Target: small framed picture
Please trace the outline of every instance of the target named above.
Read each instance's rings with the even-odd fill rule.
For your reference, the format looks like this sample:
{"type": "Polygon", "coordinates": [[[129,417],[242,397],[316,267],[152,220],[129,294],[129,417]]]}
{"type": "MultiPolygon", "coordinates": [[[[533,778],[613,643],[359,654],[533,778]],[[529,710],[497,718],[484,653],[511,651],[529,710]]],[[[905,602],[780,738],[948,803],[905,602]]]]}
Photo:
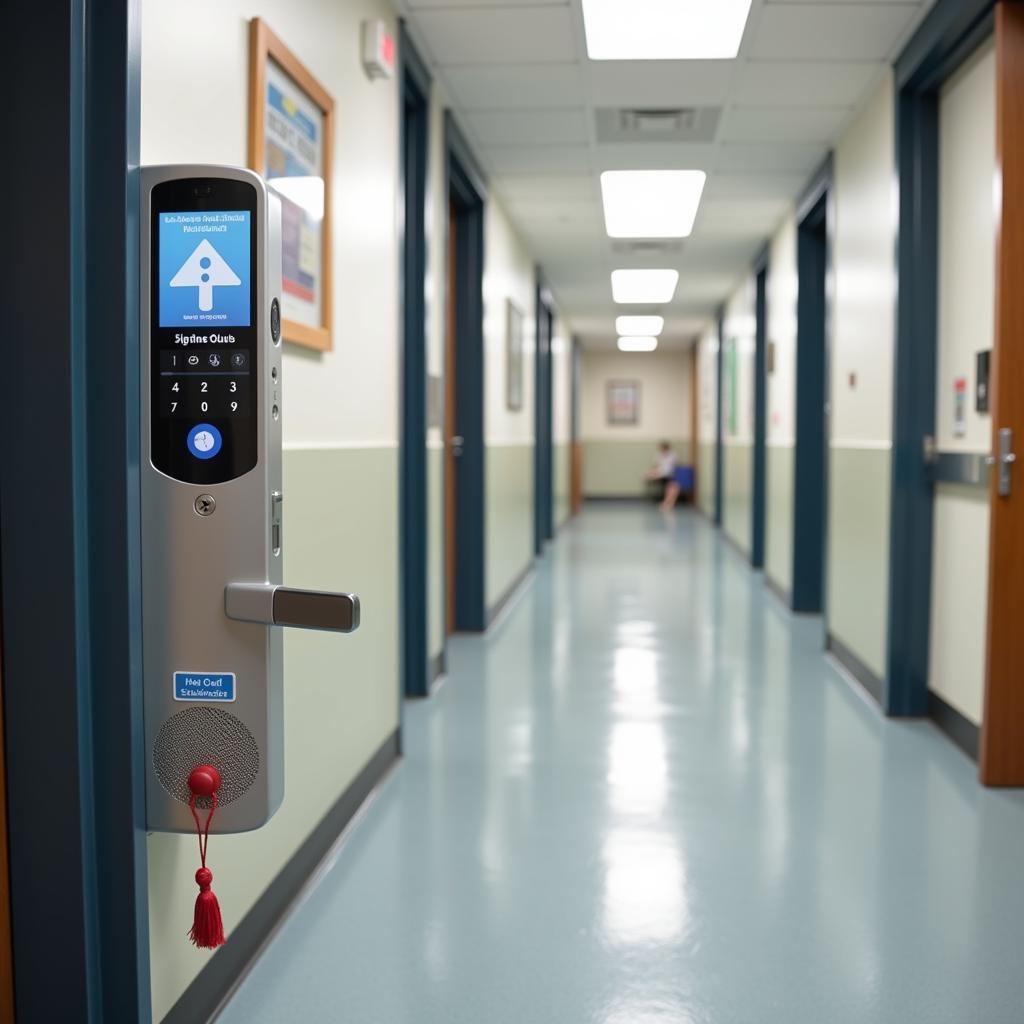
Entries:
{"type": "Polygon", "coordinates": [[[607,421],[609,425],[638,425],[640,420],[640,383],[636,381],[623,381],[609,381],[607,385],[607,421]]]}
{"type": "Polygon", "coordinates": [[[523,314],[509,298],[506,305],[506,349],[507,383],[506,403],[509,410],[518,411],[523,409],[524,349],[523,326],[523,314]]]}
{"type": "Polygon", "coordinates": [[[250,21],[250,98],[249,163],[280,196],[282,209],[282,333],[286,341],[322,351],[331,350],[331,171],[334,101],[313,75],[260,18],[250,21]]]}

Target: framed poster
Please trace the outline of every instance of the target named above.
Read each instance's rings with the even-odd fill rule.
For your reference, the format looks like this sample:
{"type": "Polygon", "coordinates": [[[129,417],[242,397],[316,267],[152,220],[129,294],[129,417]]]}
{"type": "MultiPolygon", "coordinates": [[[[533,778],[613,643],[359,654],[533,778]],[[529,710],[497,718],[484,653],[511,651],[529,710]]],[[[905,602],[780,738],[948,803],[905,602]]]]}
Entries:
{"type": "Polygon", "coordinates": [[[331,350],[331,170],[334,100],[298,59],[260,18],[250,21],[250,108],[249,163],[280,196],[282,208],[282,332],[285,340],[322,351],[331,350]]]}
{"type": "Polygon", "coordinates": [[[609,381],[607,387],[607,421],[609,425],[639,425],[640,407],[640,383],[636,381],[609,381]]]}
{"type": "Polygon", "coordinates": [[[523,314],[509,298],[506,304],[506,351],[507,385],[506,403],[509,410],[518,411],[523,408],[523,383],[524,371],[523,348],[523,314]]]}

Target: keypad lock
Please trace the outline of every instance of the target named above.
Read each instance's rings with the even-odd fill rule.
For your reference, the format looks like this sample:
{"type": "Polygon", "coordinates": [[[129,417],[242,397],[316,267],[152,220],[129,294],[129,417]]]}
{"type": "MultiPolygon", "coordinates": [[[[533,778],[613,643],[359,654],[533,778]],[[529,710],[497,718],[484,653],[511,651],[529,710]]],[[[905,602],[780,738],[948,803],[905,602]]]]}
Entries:
{"type": "Polygon", "coordinates": [[[143,652],[147,757],[147,827],[153,831],[192,832],[187,779],[197,764],[214,766],[222,783],[211,831],[225,833],[257,829],[272,816],[283,798],[283,626],[351,633],[359,624],[359,601],[352,594],[311,592],[283,586],[283,563],[286,546],[281,464],[282,420],[282,265],[281,200],[251,170],[219,167],[191,166],[143,168],[141,302],[143,652]]]}

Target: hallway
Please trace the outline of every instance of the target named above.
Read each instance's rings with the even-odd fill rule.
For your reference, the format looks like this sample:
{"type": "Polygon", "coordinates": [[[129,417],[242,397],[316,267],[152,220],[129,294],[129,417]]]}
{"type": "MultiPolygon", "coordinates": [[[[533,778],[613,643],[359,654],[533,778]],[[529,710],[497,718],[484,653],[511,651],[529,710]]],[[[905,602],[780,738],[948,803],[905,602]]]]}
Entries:
{"type": "Polygon", "coordinates": [[[404,761],[389,775],[219,1018],[223,1024],[302,1022],[529,1024],[870,1024],[1019,1023],[1024,993],[1016,936],[1024,905],[1019,878],[1024,839],[1024,794],[979,788],[974,765],[927,721],[889,721],[821,655],[821,620],[791,616],[705,520],[687,511],[669,525],[654,511],[630,505],[591,505],[551,548],[531,581],[488,636],[455,638],[448,679],[432,699],[404,705],[404,761]]]}

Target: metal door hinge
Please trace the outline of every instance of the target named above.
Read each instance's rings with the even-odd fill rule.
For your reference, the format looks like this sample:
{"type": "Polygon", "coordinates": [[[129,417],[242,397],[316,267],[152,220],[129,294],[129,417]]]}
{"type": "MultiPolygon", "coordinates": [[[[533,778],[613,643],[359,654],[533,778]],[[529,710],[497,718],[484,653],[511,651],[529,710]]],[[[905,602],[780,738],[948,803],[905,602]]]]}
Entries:
{"type": "Polygon", "coordinates": [[[1009,497],[1011,493],[1011,469],[1016,460],[1016,456],[1013,450],[1013,432],[1011,428],[1001,428],[998,432],[998,452],[992,459],[997,468],[997,493],[999,497],[1009,497]]]}

